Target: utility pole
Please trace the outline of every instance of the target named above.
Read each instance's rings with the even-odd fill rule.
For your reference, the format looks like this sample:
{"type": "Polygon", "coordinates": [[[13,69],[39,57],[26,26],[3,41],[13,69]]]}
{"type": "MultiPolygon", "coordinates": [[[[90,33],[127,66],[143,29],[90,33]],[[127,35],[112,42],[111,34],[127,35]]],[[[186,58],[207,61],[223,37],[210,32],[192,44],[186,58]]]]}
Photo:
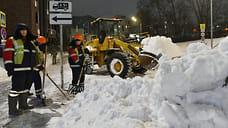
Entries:
{"type": "Polygon", "coordinates": [[[63,26],[61,23],[60,28],[60,61],[61,65],[60,69],[61,77],[61,88],[64,88],[64,78],[63,74],[64,76],[63,71],[63,26]]]}
{"type": "Polygon", "coordinates": [[[211,0],[211,47],[213,50],[213,0],[211,0]]]}
{"type": "Polygon", "coordinates": [[[141,21],[139,27],[140,25],[140,33],[142,33],[142,24],[141,21]]]}
{"type": "Polygon", "coordinates": [[[40,0],[39,3],[39,15],[40,23],[39,21],[40,25],[40,27],[39,25],[40,29],[40,35],[45,36],[47,35],[47,0],[40,0]]]}

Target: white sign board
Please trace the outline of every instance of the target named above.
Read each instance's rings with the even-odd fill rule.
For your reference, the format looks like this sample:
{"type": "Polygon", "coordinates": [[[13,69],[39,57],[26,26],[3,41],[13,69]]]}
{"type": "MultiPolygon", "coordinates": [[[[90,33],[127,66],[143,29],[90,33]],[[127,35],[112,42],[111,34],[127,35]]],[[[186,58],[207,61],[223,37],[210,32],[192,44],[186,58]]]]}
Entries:
{"type": "Polygon", "coordinates": [[[50,13],[50,18],[49,16],[50,20],[49,18],[50,24],[60,25],[61,24],[72,24],[72,14],[60,14],[56,13],[58,14],[54,13],[50,13]]]}
{"type": "Polygon", "coordinates": [[[72,2],[66,1],[49,1],[49,11],[52,12],[72,12],[72,2]]]}

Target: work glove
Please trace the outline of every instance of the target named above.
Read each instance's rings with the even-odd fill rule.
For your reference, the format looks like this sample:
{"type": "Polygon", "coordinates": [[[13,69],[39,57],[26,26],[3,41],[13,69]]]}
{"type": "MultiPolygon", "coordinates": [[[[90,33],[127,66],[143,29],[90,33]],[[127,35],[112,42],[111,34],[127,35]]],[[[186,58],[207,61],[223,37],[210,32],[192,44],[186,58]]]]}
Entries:
{"type": "Polygon", "coordinates": [[[42,65],[38,67],[39,71],[45,70],[44,69],[43,65],[42,65]]]}
{"type": "Polygon", "coordinates": [[[77,90],[77,85],[76,84],[74,85],[70,84],[68,90],[68,94],[71,94],[76,95],[78,93],[77,90]]]}
{"type": "Polygon", "coordinates": [[[7,70],[7,74],[9,77],[13,75],[14,73],[14,71],[13,70],[9,70],[8,72],[7,70]]]}

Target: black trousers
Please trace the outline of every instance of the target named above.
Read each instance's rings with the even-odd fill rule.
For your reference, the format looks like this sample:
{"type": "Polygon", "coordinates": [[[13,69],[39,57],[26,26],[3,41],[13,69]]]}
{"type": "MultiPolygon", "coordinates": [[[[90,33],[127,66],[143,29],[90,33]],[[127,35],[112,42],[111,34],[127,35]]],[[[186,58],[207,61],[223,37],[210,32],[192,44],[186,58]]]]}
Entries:
{"type": "Polygon", "coordinates": [[[33,72],[31,71],[18,71],[13,73],[15,74],[12,76],[12,86],[11,90],[14,91],[19,92],[24,91],[28,89],[32,82],[32,78],[33,72]]]}
{"type": "MultiPolygon", "coordinates": [[[[72,81],[72,85],[77,85],[80,75],[80,73],[82,69],[81,67],[77,68],[71,68],[72,70],[72,79],[73,77],[72,81]]],[[[84,84],[85,76],[85,74],[84,69],[81,77],[79,85],[80,84],[84,84]]]]}
{"type": "Polygon", "coordinates": [[[34,84],[35,90],[37,95],[38,95],[42,92],[41,87],[42,89],[42,84],[41,77],[39,71],[33,71],[32,74],[32,82],[29,87],[28,90],[30,90],[33,82],[34,84]]]}

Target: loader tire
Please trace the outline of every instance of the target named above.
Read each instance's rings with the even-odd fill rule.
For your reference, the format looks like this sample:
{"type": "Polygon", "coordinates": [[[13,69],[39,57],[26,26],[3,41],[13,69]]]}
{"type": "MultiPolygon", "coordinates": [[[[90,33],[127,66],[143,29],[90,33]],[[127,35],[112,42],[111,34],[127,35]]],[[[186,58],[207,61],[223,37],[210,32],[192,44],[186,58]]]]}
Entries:
{"type": "Polygon", "coordinates": [[[107,61],[107,67],[109,72],[112,77],[116,76],[117,75],[122,78],[124,79],[128,77],[129,77],[130,74],[132,70],[131,63],[131,61],[127,55],[123,53],[117,52],[114,53],[110,56],[109,57],[107,61]]]}

